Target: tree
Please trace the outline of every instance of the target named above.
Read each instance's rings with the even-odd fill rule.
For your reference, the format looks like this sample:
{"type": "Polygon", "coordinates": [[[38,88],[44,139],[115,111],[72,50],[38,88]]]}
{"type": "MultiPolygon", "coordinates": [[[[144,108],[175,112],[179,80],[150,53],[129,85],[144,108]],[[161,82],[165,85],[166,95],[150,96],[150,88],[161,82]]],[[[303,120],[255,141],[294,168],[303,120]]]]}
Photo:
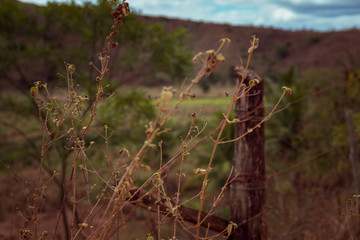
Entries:
{"type": "MultiPolygon", "coordinates": [[[[92,91],[88,81],[94,80],[95,74],[94,69],[88,66],[89,61],[94,62],[97,58],[99,50],[103,48],[105,43],[105,37],[109,30],[106,26],[111,24],[112,18],[110,14],[111,7],[106,0],[99,0],[96,4],[86,3],[82,6],[74,3],[60,3],[52,2],[45,6],[36,7],[19,3],[9,0],[3,0],[0,5],[0,45],[3,49],[0,53],[0,77],[7,79],[15,88],[25,93],[34,81],[43,80],[51,84],[58,78],[57,73],[62,71],[64,61],[74,63],[77,67],[77,73],[76,77],[88,91],[92,91]]],[[[120,36],[116,39],[120,46],[111,56],[116,61],[111,65],[112,73],[109,77],[114,79],[117,83],[134,82],[134,79],[142,79],[138,76],[145,76],[142,80],[153,78],[157,73],[162,72],[171,80],[182,80],[192,68],[190,52],[185,48],[183,41],[187,36],[186,30],[182,28],[177,28],[171,31],[165,30],[164,25],[159,23],[151,24],[139,19],[136,14],[132,14],[126,18],[126,24],[120,28],[120,36]]],[[[148,80],[153,86],[157,84],[156,80],[148,80]]]]}

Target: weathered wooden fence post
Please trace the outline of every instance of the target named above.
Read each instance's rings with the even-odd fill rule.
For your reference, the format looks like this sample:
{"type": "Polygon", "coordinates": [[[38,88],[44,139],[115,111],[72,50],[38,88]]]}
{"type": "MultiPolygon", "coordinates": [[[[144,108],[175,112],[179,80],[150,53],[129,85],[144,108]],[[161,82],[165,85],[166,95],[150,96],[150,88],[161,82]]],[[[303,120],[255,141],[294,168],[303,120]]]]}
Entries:
{"type": "MultiPolygon", "coordinates": [[[[238,224],[236,231],[231,235],[230,239],[235,240],[262,240],[266,239],[266,227],[262,218],[262,213],[265,200],[265,171],[264,148],[264,125],[256,129],[235,143],[235,150],[233,160],[233,165],[234,169],[233,173],[236,177],[230,186],[231,211],[230,218],[231,221],[238,224]]],[[[254,72],[249,70],[246,78],[243,83],[248,86],[250,80],[255,79],[260,80],[260,83],[255,86],[243,97],[236,102],[235,113],[235,117],[241,120],[249,119],[236,124],[235,138],[239,137],[258,124],[263,118],[264,113],[263,108],[263,80],[254,72]]],[[[241,80],[241,69],[236,68],[237,86],[241,80]]]]}

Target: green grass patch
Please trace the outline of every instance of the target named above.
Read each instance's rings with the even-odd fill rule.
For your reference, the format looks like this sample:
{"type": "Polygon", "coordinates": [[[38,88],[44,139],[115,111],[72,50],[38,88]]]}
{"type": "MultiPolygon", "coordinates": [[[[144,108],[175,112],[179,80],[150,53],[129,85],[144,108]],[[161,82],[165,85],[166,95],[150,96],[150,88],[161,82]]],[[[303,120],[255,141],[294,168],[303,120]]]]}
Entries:
{"type": "MultiPolygon", "coordinates": [[[[221,112],[226,112],[228,107],[231,102],[231,97],[221,97],[219,98],[202,98],[188,99],[181,103],[174,115],[174,119],[177,121],[190,121],[192,113],[197,113],[199,117],[203,117],[210,118],[214,116],[214,114],[221,112]]],[[[176,99],[171,102],[171,105],[176,103],[176,99]]]]}
{"type": "MultiPolygon", "coordinates": [[[[231,98],[229,97],[225,97],[221,98],[197,98],[190,100],[186,100],[180,105],[187,106],[197,106],[201,105],[205,106],[214,105],[229,105],[231,101],[231,98]]],[[[172,101],[172,104],[175,104],[177,100],[176,99],[172,101]]]]}

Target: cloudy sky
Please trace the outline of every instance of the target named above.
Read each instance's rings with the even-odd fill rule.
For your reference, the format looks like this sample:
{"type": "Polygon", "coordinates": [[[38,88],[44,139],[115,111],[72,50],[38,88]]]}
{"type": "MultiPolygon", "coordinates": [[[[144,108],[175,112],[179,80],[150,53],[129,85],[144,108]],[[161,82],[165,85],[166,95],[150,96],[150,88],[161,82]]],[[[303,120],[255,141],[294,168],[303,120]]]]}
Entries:
{"type": "MultiPolygon", "coordinates": [[[[360,0],[127,0],[132,8],[144,15],[157,16],[164,16],[198,21],[222,23],[227,23],[233,25],[239,25],[270,26],[277,28],[293,30],[299,30],[303,29],[323,31],[348,29],[353,27],[360,28],[360,0]]],[[[24,2],[32,2],[38,4],[46,4],[47,0],[20,0],[24,2]]],[[[55,0],[59,2],[64,2],[70,0],[55,0]]],[[[76,0],[78,4],[84,0],[76,0]]]]}

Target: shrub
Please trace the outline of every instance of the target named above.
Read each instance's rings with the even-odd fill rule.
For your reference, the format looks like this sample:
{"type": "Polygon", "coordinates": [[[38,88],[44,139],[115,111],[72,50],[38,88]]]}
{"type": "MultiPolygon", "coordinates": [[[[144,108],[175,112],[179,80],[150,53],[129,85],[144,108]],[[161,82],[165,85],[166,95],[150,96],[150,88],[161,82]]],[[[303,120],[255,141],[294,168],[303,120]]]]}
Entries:
{"type": "Polygon", "coordinates": [[[320,42],[321,41],[321,37],[317,34],[309,34],[307,37],[306,41],[310,44],[316,44],[320,42]]]}
{"type": "Polygon", "coordinates": [[[290,50],[289,48],[291,44],[289,43],[285,43],[287,44],[283,44],[277,45],[276,50],[277,55],[281,58],[285,58],[289,56],[290,50]]]}

